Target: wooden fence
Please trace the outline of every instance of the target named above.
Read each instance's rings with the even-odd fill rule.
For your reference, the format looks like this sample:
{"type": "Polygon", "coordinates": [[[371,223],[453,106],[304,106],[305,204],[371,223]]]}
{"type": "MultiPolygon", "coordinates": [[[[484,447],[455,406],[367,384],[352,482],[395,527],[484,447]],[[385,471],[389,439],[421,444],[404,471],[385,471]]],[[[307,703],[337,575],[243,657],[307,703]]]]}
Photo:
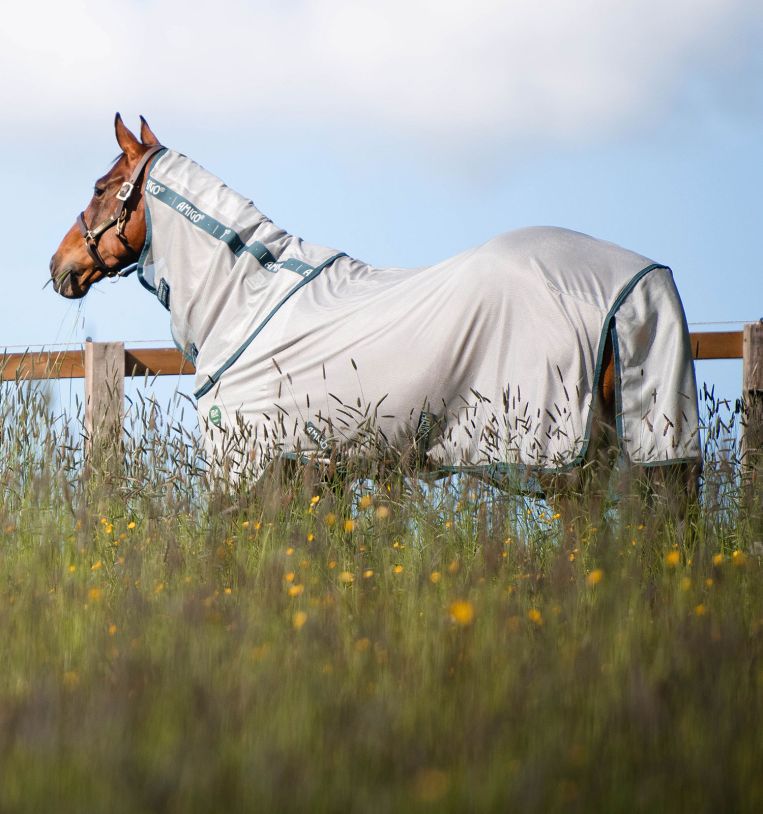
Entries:
{"type": "MultiPolygon", "coordinates": [[[[4,381],[57,378],[85,378],[86,429],[91,437],[101,431],[114,438],[115,430],[121,427],[124,396],[124,378],[134,376],[190,375],[195,373],[194,366],[175,349],[163,348],[125,349],[123,342],[98,343],[87,341],[81,351],[47,351],[0,354],[0,379],[4,381]]],[[[743,373],[742,392],[749,406],[746,436],[748,449],[754,450],[754,455],[763,455],[763,320],[745,326],[741,331],[695,332],[691,334],[693,355],[696,360],[727,359],[743,359],[743,373]]]]}

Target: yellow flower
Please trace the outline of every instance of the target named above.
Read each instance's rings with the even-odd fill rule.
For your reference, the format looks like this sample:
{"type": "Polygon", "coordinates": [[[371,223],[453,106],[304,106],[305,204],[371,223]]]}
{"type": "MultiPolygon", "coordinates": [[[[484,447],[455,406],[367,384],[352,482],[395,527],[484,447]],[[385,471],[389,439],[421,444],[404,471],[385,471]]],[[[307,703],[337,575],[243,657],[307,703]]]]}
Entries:
{"type": "Polygon", "coordinates": [[[131,521],[127,524],[127,528],[131,530],[135,528],[136,528],[136,523],[135,521],[131,521]]]}
{"type": "Polygon", "coordinates": [[[700,616],[704,615],[706,612],[706,608],[704,604],[701,603],[696,606],[695,605],[694,611],[695,615],[700,616]]]}
{"type": "Polygon", "coordinates": [[[232,588],[230,587],[225,587],[224,590],[224,594],[227,595],[231,595],[232,593],[232,588]]]}
{"type": "Polygon", "coordinates": [[[91,566],[91,571],[96,571],[102,568],[102,561],[99,560],[91,566]]]}
{"type": "Polygon", "coordinates": [[[371,569],[366,569],[363,573],[363,577],[366,579],[373,577],[374,573],[375,572],[371,569]]]}
{"type": "Polygon", "coordinates": [[[334,513],[328,512],[325,517],[325,521],[326,525],[331,526],[335,524],[337,519],[334,513]]]}
{"type": "Polygon", "coordinates": [[[64,686],[68,689],[73,689],[77,687],[79,683],[79,677],[76,671],[69,671],[64,672],[63,677],[63,682],[64,686]]]}
{"type": "Polygon", "coordinates": [[[89,600],[93,602],[98,602],[102,597],[102,590],[96,587],[91,587],[88,591],[87,595],[89,600]]]}
{"type": "Polygon", "coordinates": [[[154,593],[158,595],[158,594],[162,593],[165,587],[165,583],[161,581],[158,581],[155,586],[154,591],[154,593]]]}
{"type": "Polygon", "coordinates": [[[736,549],[732,554],[732,561],[735,566],[743,566],[746,562],[746,556],[743,551],[736,549]]]}
{"type": "Polygon", "coordinates": [[[294,585],[290,585],[288,589],[288,595],[291,597],[298,597],[303,593],[304,589],[304,585],[300,584],[296,584],[294,585]]]}
{"type": "Polygon", "coordinates": [[[292,556],[294,553],[295,549],[292,547],[288,547],[285,552],[286,556],[292,556]]]}
{"type": "Polygon", "coordinates": [[[595,568],[589,573],[586,578],[586,582],[588,586],[592,587],[600,583],[603,578],[604,574],[603,570],[599,568],[595,568]]]}
{"type": "Polygon", "coordinates": [[[535,608],[531,608],[527,613],[528,619],[537,625],[542,625],[543,621],[541,611],[535,608]]]}
{"type": "Polygon", "coordinates": [[[351,519],[346,519],[344,523],[344,531],[350,533],[354,530],[354,521],[351,519]]]}
{"type": "Polygon", "coordinates": [[[244,528],[248,528],[249,524],[249,520],[245,520],[241,523],[243,529],[244,528]]]}
{"type": "Polygon", "coordinates": [[[364,652],[368,650],[371,644],[370,639],[366,637],[362,637],[354,642],[354,648],[356,652],[360,653],[364,652]]]}
{"type": "Polygon", "coordinates": [[[354,580],[354,576],[352,572],[346,571],[341,571],[338,576],[339,581],[345,584],[351,584],[354,580]]]}
{"type": "Polygon", "coordinates": [[[303,611],[297,611],[292,618],[292,622],[294,629],[299,631],[304,626],[307,621],[308,617],[307,613],[303,611]]]}
{"type": "Polygon", "coordinates": [[[444,525],[446,529],[450,529],[452,526],[452,522],[451,520],[447,520],[444,525]]]}
{"type": "Polygon", "coordinates": [[[320,500],[320,496],[319,495],[315,495],[311,497],[310,504],[311,506],[315,506],[320,500]]]}
{"type": "Polygon", "coordinates": [[[307,534],[307,542],[313,542],[315,538],[313,533],[311,532],[307,534]]]}
{"type": "Polygon", "coordinates": [[[294,581],[295,577],[295,572],[287,572],[284,576],[284,580],[288,583],[292,583],[294,581]]]}
{"type": "Polygon", "coordinates": [[[388,518],[390,514],[390,509],[386,506],[380,506],[376,508],[375,514],[376,518],[380,520],[384,520],[388,518]]]}
{"type": "Polygon", "coordinates": [[[454,559],[448,564],[447,569],[450,574],[455,574],[459,571],[460,565],[458,560],[454,559]]]}
{"type": "Polygon", "coordinates": [[[553,514],[551,519],[553,520],[557,520],[561,518],[561,513],[557,512],[553,514]]]}
{"type": "Polygon", "coordinates": [[[712,561],[713,565],[717,567],[721,565],[723,562],[723,558],[724,560],[723,554],[719,553],[718,553],[713,556],[712,561]]]}
{"type": "Polygon", "coordinates": [[[714,582],[714,580],[713,579],[708,577],[705,581],[705,584],[708,588],[713,586],[714,582]]]}
{"type": "Polygon", "coordinates": [[[117,632],[118,629],[116,625],[112,623],[113,624],[109,624],[108,629],[108,635],[110,636],[114,636],[117,632]]]}
{"type": "Polygon", "coordinates": [[[441,580],[441,573],[438,571],[433,571],[430,575],[429,580],[434,584],[438,584],[441,580]]]}
{"type": "Polygon", "coordinates": [[[70,573],[74,573],[76,570],[76,565],[72,564],[71,563],[68,567],[68,572],[70,573]]]}
{"type": "Polygon", "coordinates": [[[452,621],[461,626],[467,626],[473,623],[475,613],[474,606],[469,600],[456,600],[450,604],[449,611],[450,617],[452,621]]]}
{"type": "Polygon", "coordinates": [[[672,550],[665,555],[665,562],[669,567],[674,568],[679,564],[680,560],[680,553],[676,550],[672,550]]]}
{"type": "Polygon", "coordinates": [[[330,562],[329,560],[328,567],[329,569],[333,569],[336,568],[337,564],[336,561],[332,560],[330,562]]]}
{"type": "Polygon", "coordinates": [[[575,560],[575,556],[574,552],[570,552],[568,556],[568,560],[571,562],[573,562],[575,560]]]}
{"type": "Polygon", "coordinates": [[[369,508],[372,505],[373,501],[372,497],[369,495],[363,495],[359,502],[359,508],[362,510],[369,508]]]}
{"type": "Polygon", "coordinates": [[[404,570],[404,566],[400,564],[397,564],[393,566],[392,570],[394,574],[399,574],[403,572],[404,570]]]}

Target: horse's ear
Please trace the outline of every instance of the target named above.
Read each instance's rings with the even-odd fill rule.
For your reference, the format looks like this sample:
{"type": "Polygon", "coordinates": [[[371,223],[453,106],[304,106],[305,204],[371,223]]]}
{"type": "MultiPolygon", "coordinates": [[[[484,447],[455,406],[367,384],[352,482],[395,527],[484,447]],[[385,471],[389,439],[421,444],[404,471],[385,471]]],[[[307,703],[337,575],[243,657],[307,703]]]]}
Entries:
{"type": "Polygon", "coordinates": [[[142,143],[146,146],[155,146],[161,144],[149,126],[143,115],[140,116],[141,126],[140,135],[142,143]]]}
{"type": "Polygon", "coordinates": [[[115,129],[116,139],[123,152],[127,155],[128,159],[133,159],[139,154],[140,150],[141,144],[132,132],[125,126],[119,113],[115,115],[115,129]]]}

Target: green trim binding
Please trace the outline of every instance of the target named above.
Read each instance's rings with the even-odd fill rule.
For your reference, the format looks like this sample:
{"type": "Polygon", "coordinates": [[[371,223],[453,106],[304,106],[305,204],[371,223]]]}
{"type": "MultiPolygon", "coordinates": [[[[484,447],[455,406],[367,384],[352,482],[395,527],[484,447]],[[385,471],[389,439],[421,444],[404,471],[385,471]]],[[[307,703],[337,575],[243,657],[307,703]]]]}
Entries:
{"type": "Polygon", "coordinates": [[[206,394],[219,380],[222,375],[235,363],[272,318],[285,303],[289,299],[300,289],[315,278],[328,266],[340,257],[346,256],[343,251],[330,257],[318,266],[291,289],[284,296],[274,307],[244,342],[215,373],[207,377],[208,381],[201,387],[194,392],[194,396],[197,400],[206,394]]]}

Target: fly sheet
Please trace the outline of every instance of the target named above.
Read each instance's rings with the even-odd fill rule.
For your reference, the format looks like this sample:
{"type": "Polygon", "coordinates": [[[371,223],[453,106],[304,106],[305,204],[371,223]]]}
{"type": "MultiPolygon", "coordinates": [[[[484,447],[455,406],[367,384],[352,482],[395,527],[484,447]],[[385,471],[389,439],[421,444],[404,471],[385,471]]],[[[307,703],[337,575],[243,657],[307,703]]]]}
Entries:
{"type": "Polygon", "coordinates": [[[185,156],[167,149],[154,160],[146,181],[147,238],[137,269],[142,282],[169,310],[174,341],[195,362],[199,418],[209,449],[260,471],[274,455],[299,456],[378,452],[412,455],[433,470],[446,472],[465,467],[495,479],[526,470],[560,471],[581,463],[591,436],[592,410],[607,335],[612,337],[616,364],[617,430],[622,453],[634,464],[655,465],[700,458],[697,399],[688,329],[670,269],[623,248],[566,229],[539,227],[515,230],[425,269],[376,268],[332,249],[308,243],[279,229],[251,203],[185,156]]]}

